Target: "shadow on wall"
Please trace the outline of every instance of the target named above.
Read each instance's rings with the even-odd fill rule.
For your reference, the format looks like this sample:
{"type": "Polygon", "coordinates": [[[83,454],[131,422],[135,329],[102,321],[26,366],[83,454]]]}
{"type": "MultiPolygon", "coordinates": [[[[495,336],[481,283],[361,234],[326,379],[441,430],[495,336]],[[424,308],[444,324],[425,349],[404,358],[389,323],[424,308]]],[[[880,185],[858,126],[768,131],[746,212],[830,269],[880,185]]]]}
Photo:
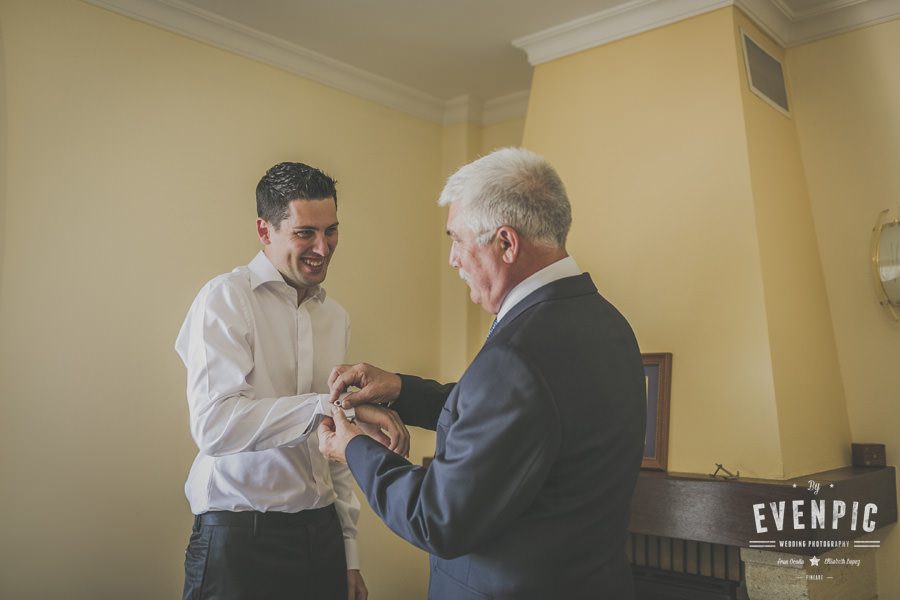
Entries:
{"type": "Polygon", "coordinates": [[[7,163],[8,149],[6,94],[6,73],[5,48],[2,24],[0,24],[0,298],[2,298],[3,284],[3,273],[2,268],[5,252],[5,241],[8,237],[4,234],[5,228],[6,202],[7,163]]]}

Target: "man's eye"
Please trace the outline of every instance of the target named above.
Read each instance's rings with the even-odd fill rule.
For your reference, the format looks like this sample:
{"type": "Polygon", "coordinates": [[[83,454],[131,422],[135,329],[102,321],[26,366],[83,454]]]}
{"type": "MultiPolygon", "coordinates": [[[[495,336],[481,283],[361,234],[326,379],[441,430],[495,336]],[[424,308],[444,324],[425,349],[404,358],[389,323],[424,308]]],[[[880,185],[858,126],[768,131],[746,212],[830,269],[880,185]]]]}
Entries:
{"type": "Polygon", "coordinates": [[[338,232],[338,228],[336,227],[331,227],[327,229],[326,230],[326,234],[329,235],[333,235],[337,233],[338,232]]]}
{"type": "Polygon", "coordinates": [[[302,230],[300,231],[296,231],[295,234],[297,237],[304,238],[308,238],[312,236],[313,232],[309,230],[302,230]]]}

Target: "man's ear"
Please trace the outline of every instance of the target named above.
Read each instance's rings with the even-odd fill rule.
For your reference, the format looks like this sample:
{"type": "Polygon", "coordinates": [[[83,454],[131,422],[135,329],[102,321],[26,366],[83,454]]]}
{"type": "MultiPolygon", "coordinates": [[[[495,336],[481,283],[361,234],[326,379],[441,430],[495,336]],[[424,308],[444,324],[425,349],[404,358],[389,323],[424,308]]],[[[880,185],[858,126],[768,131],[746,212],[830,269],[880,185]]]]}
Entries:
{"type": "Polygon", "coordinates": [[[497,239],[502,251],[502,259],[505,263],[510,264],[514,263],[518,256],[521,250],[521,240],[516,230],[508,226],[501,226],[497,231],[497,239]]]}
{"type": "Polygon", "coordinates": [[[274,227],[263,218],[257,218],[256,223],[257,233],[260,240],[264,245],[271,245],[270,230],[274,227]]]}

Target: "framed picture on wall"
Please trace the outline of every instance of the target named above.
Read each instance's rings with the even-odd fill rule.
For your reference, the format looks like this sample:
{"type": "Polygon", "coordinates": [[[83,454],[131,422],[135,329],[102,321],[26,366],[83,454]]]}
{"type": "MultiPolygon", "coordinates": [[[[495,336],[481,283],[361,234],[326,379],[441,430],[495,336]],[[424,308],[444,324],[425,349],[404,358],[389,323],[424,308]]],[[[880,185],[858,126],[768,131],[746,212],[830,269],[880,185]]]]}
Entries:
{"type": "Polygon", "coordinates": [[[644,452],[641,468],[645,469],[666,471],[667,467],[668,433],[671,381],[672,353],[649,353],[642,355],[647,403],[647,414],[644,452]]]}

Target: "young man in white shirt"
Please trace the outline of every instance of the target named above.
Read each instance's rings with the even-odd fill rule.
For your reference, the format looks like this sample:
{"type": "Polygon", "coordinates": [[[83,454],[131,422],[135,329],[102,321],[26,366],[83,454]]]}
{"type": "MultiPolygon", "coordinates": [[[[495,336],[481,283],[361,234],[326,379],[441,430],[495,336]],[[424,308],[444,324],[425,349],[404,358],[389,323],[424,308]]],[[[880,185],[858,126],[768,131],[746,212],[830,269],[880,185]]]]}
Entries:
{"type": "MultiPolygon", "coordinates": [[[[257,232],[264,249],[247,265],[210,280],[199,292],[180,331],[175,348],[187,367],[191,433],[199,449],[184,489],[196,518],[186,553],[184,599],[268,598],[364,600],[368,594],[360,572],[356,539],[359,502],[352,491],[352,478],[346,466],[328,462],[318,451],[315,429],[322,417],[332,413],[327,380],[332,366],[343,363],[350,336],[348,313],[321,288],[338,242],[337,197],[334,179],[303,163],[281,163],[269,169],[257,185],[257,232]]],[[[382,409],[366,410],[355,415],[373,424],[367,431],[396,452],[408,453],[408,433],[393,413],[382,409]]]]}

